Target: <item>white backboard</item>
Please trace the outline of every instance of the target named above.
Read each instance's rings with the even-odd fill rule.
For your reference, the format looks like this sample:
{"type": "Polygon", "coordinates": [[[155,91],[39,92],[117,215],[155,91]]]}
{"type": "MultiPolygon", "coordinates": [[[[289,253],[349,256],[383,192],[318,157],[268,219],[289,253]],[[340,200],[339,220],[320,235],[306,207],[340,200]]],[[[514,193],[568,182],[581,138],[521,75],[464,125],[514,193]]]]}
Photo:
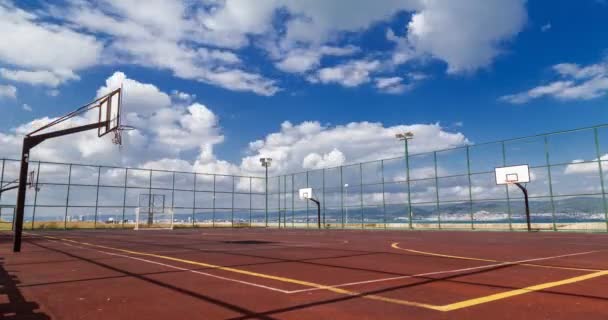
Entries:
{"type": "Polygon", "coordinates": [[[305,188],[303,189],[299,189],[299,196],[301,200],[309,199],[312,198],[312,188],[305,188]]]}
{"type": "Polygon", "coordinates": [[[108,96],[100,101],[99,110],[99,122],[103,122],[107,121],[106,125],[99,128],[98,133],[100,137],[104,135],[117,129],[120,124],[120,112],[122,101],[122,89],[118,89],[106,95],[108,96]]]}
{"type": "Polygon", "coordinates": [[[518,183],[526,183],[530,181],[530,174],[528,165],[516,165],[518,166],[499,167],[495,168],[496,182],[499,185],[518,183]]]}

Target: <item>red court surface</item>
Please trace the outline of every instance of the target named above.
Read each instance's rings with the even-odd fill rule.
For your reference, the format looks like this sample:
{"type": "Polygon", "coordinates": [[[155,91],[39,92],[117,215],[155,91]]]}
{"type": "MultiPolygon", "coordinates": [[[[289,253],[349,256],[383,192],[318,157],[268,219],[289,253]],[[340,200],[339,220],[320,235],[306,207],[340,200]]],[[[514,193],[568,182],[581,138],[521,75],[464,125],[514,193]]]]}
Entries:
{"type": "Polygon", "coordinates": [[[0,319],[354,319],[608,319],[608,234],[526,233],[430,231],[405,231],[234,229],[193,229],[166,231],[99,230],[27,232],[21,254],[11,253],[11,233],[0,233],[0,319]]]}

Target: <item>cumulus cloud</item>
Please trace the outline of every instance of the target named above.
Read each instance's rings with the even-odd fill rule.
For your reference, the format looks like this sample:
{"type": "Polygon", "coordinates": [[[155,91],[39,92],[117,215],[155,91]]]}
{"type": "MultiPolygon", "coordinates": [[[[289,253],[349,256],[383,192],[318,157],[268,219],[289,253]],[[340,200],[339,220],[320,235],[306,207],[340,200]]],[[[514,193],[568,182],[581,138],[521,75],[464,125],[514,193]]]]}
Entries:
{"type": "Polygon", "coordinates": [[[315,75],[309,77],[309,81],[315,83],[336,83],[346,87],[355,87],[370,81],[370,74],[380,68],[381,66],[380,62],[376,60],[354,60],[334,67],[330,67],[319,69],[315,75]]]}
{"type": "Polygon", "coordinates": [[[30,112],[34,111],[33,110],[31,106],[27,104],[23,104],[22,107],[23,110],[30,112]]]}
{"type": "MultiPolygon", "coordinates": [[[[596,158],[592,160],[594,162],[585,162],[584,160],[580,159],[573,160],[570,164],[568,164],[564,170],[564,174],[599,174],[599,167],[597,161],[599,160],[596,158]]],[[[608,154],[605,154],[599,157],[605,167],[604,161],[608,161],[608,154]]]]}
{"type": "Polygon", "coordinates": [[[0,2],[0,32],[4,41],[0,46],[0,60],[6,67],[4,77],[11,80],[55,88],[69,80],[78,80],[78,71],[98,65],[119,63],[170,71],[176,77],[198,81],[230,90],[250,92],[260,95],[273,95],[281,90],[279,82],[262,74],[266,71],[255,67],[244,56],[257,49],[280,70],[301,75],[307,79],[318,79],[320,83],[340,83],[347,86],[360,85],[369,82],[369,74],[380,77],[393,77],[397,75],[377,75],[378,69],[365,70],[358,76],[356,70],[343,70],[352,64],[353,56],[362,52],[349,39],[348,35],[364,32],[380,22],[393,22],[400,12],[411,13],[411,18],[403,27],[402,38],[389,29],[387,37],[396,44],[393,53],[373,52],[366,57],[355,57],[359,60],[389,62],[395,67],[413,59],[432,57],[446,62],[450,73],[472,71],[489,65],[502,50],[503,45],[519,32],[526,20],[524,0],[469,0],[456,2],[431,0],[387,0],[372,2],[366,0],[336,1],[307,1],[285,0],[254,1],[236,0],[212,1],[146,1],[144,9],[140,0],[107,0],[101,5],[93,2],[71,1],[61,5],[46,4],[38,11],[21,9],[7,1],[0,2]],[[330,65],[324,65],[328,56],[334,57],[330,65]],[[352,75],[338,75],[343,71],[352,75]]]}
{"type": "Polygon", "coordinates": [[[601,97],[608,93],[608,62],[600,62],[600,63],[583,66],[571,63],[563,63],[552,66],[552,70],[557,74],[557,80],[538,86],[523,92],[501,96],[499,100],[514,104],[523,104],[538,98],[549,97],[564,101],[579,100],[589,100],[601,97]]]}
{"type": "MultiPolygon", "coordinates": [[[[123,72],[114,72],[97,91],[97,97],[123,86],[123,104],[125,108],[124,121],[137,129],[123,133],[123,140],[126,147],[119,153],[108,138],[97,139],[97,132],[91,131],[49,140],[36,147],[32,153],[34,158],[60,162],[99,163],[114,165],[140,166],[150,162],[166,159],[178,159],[185,154],[196,154],[190,161],[191,165],[188,171],[192,171],[195,164],[207,165],[216,161],[213,151],[213,146],[223,141],[216,115],[201,103],[192,103],[186,106],[172,104],[170,96],[154,85],[144,83],[128,78],[123,72]]],[[[24,135],[55,119],[45,117],[23,124],[8,132],[0,132],[0,138],[5,156],[17,157],[22,139],[24,135]]],[[[72,118],[53,129],[61,129],[95,122],[98,116],[93,110],[85,114],[72,118]]]]}
{"type": "Polygon", "coordinates": [[[258,162],[260,157],[270,157],[274,159],[271,169],[272,173],[286,173],[299,171],[305,166],[309,168],[319,168],[325,164],[338,164],[359,162],[399,156],[403,154],[403,145],[394,139],[396,133],[408,131],[414,132],[416,138],[411,141],[410,148],[411,153],[417,153],[458,146],[468,143],[466,137],[461,133],[445,131],[439,124],[426,124],[404,125],[385,127],[382,123],[355,122],[344,125],[330,126],[323,126],[318,122],[311,121],[298,124],[283,122],[280,131],[268,134],[265,139],[251,142],[249,146],[250,155],[242,159],[241,168],[247,172],[262,174],[262,169],[258,162]]]}
{"type": "Polygon", "coordinates": [[[129,103],[122,103],[125,108],[122,112],[135,113],[139,116],[149,116],[158,111],[165,108],[169,108],[171,104],[170,96],[158,89],[155,85],[151,84],[142,83],[136,80],[130,79],[122,72],[116,72],[105,80],[105,85],[99,88],[97,92],[97,98],[105,95],[118,88],[123,88],[123,100],[129,103]]]}
{"type": "Polygon", "coordinates": [[[276,63],[276,67],[282,71],[296,73],[302,73],[318,67],[323,56],[349,56],[359,51],[358,47],[353,46],[339,47],[323,46],[320,48],[296,49],[289,51],[285,55],[282,60],[276,63]]]}
{"type": "Polygon", "coordinates": [[[25,83],[32,85],[39,85],[54,88],[70,80],[79,80],[80,78],[70,70],[55,70],[51,71],[45,70],[32,71],[24,70],[15,70],[3,68],[0,68],[0,76],[10,81],[25,83]]]}
{"type": "Polygon", "coordinates": [[[13,65],[35,69],[52,70],[56,69],[67,70],[77,70],[91,66],[97,63],[103,45],[92,36],[77,32],[65,27],[45,23],[37,14],[17,8],[3,0],[0,4],[0,32],[3,40],[0,46],[0,60],[13,65]]]}
{"type": "Polygon", "coordinates": [[[408,89],[407,85],[403,83],[404,78],[400,77],[379,77],[375,79],[376,83],[376,87],[382,92],[393,94],[399,94],[404,92],[408,89]]]}
{"type": "Polygon", "coordinates": [[[137,1],[109,0],[102,6],[77,1],[67,8],[54,8],[53,12],[55,16],[68,21],[91,32],[107,35],[109,43],[104,53],[108,61],[114,61],[172,71],[176,77],[200,81],[235,91],[248,91],[263,95],[274,95],[279,89],[276,82],[256,73],[243,70],[239,66],[241,59],[232,51],[209,48],[202,46],[207,44],[222,45],[222,34],[209,35],[212,31],[204,26],[204,6],[191,6],[188,2],[174,1],[148,1],[143,10],[137,1]]]}
{"type": "Polygon", "coordinates": [[[17,96],[17,88],[11,85],[0,85],[0,99],[3,98],[8,98],[15,99],[17,96]]]}
{"type": "Polygon", "coordinates": [[[407,34],[403,44],[398,47],[393,60],[397,62],[406,62],[413,52],[420,54],[426,54],[446,62],[448,66],[448,73],[455,73],[472,71],[490,64],[494,58],[501,53],[504,42],[510,40],[521,31],[527,19],[527,15],[524,0],[492,0],[448,1],[428,0],[422,2],[421,8],[415,12],[407,26],[407,34]]]}
{"type": "Polygon", "coordinates": [[[103,44],[93,36],[79,32],[60,24],[51,24],[45,21],[38,13],[23,10],[6,1],[0,1],[0,36],[3,40],[0,44],[0,62],[13,68],[1,68],[0,76],[11,81],[51,87],[55,87],[67,81],[79,79],[75,72],[98,64],[103,44]]]}
{"type": "Polygon", "coordinates": [[[334,167],[339,166],[344,164],[346,159],[343,153],[337,149],[334,149],[328,153],[321,155],[317,153],[311,153],[304,158],[301,166],[305,169],[318,169],[330,167],[334,167]]]}

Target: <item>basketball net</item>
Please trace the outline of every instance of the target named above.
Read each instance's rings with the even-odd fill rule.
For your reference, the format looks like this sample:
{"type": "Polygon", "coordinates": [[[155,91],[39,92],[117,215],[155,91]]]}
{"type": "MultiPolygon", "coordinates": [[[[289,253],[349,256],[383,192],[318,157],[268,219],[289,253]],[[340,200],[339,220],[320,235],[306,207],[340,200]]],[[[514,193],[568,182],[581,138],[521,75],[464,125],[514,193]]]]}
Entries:
{"type": "Polygon", "coordinates": [[[123,147],[123,132],[126,131],[134,130],[135,128],[134,127],[126,126],[120,126],[114,130],[112,138],[112,143],[118,146],[120,151],[122,151],[123,147]]]}

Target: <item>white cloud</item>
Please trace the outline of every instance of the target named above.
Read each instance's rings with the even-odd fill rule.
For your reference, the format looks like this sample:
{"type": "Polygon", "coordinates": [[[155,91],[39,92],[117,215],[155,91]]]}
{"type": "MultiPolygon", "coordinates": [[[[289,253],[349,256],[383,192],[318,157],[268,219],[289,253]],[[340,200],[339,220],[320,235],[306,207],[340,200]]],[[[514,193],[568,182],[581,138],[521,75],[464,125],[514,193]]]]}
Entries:
{"type": "Polygon", "coordinates": [[[15,99],[17,96],[17,88],[13,86],[9,85],[0,85],[0,99],[3,98],[10,98],[15,99]]]}
{"type": "Polygon", "coordinates": [[[301,73],[308,71],[319,66],[323,56],[346,56],[351,55],[359,51],[359,48],[353,46],[339,47],[323,46],[320,48],[294,49],[288,52],[282,60],[276,63],[276,67],[281,70],[286,72],[301,73]]]}
{"type": "Polygon", "coordinates": [[[582,66],[575,64],[565,63],[554,65],[552,69],[561,78],[547,84],[538,86],[523,92],[502,96],[499,100],[515,104],[522,104],[538,98],[547,97],[551,97],[560,100],[589,100],[601,97],[608,93],[608,62],[603,62],[586,66],[582,66]]]}
{"type": "Polygon", "coordinates": [[[421,8],[415,12],[407,27],[407,36],[403,39],[398,39],[392,32],[387,36],[399,44],[392,60],[397,63],[403,63],[418,55],[426,54],[446,62],[448,66],[448,73],[455,73],[472,71],[490,64],[496,56],[500,54],[503,43],[511,39],[521,31],[527,19],[527,15],[524,0],[484,0],[450,1],[428,0],[421,2],[421,8]]]}
{"type": "Polygon", "coordinates": [[[375,86],[382,92],[392,94],[400,94],[406,91],[410,87],[403,83],[404,78],[398,77],[379,77],[375,79],[376,83],[375,86]]]}
{"type": "Polygon", "coordinates": [[[545,32],[549,31],[552,27],[551,23],[547,23],[547,24],[541,26],[541,32],[545,32]]]}
{"type": "MultiPolygon", "coordinates": [[[[597,162],[597,158],[591,160],[596,162],[586,162],[581,159],[574,160],[569,164],[568,164],[564,170],[564,174],[591,174],[589,173],[595,174],[599,174],[599,167],[597,162]]],[[[600,158],[602,162],[608,161],[608,154],[603,154],[600,158]]]]}
{"type": "MultiPolygon", "coordinates": [[[[213,153],[213,146],[223,141],[216,114],[200,103],[193,103],[187,106],[173,105],[169,95],[152,85],[128,78],[123,72],[115,72],[97,92],[99,96],[123,84],[124,92],[123,103],[126,110],[124,121],[128,124],[134,126],[136,130],[123,132],[124,148],[120,153],[108,138],[99,139],[95,130],[49,140],[36,147],[33,151],[33,158],[51,161],[89,163],[101,163],[112,165],[140,166],[149,162],[160,161],[164,159],[179,159],[186,154],[191,155],[189,172],[197,165],[212,165],[217,162],[213,153]]],[[[6,133],[0,132],[0,143],[4,146],[3,155],[16,158],[24,135],[55,119],[53,118],[40,118],[20,126],[6,133]]],[[[70,119],[53,129],[60,129],[95,122],[98,116],[93,110],[85,114],[70,119]]]]}
{"type": "Polygon", "coordinates": [[[23,104],[22,107],[23,110],[30,112],[34,111],[33,110],[31,106],[27,104],[23,104]]]}
{"type": "Polygon", "coordinates": [[[70,80],[79,80],[80,78],[70,70],[56,70],[52,71],[42,70],[34,71],[5,69],[7,68],[0,68],[0,75],[4,78],[12,81],[26,83],[32,85],[40,85],[54,88],[70,80]]]}
{"type": "Polygon", "coordinates": [[[355,122],[346,125],[330,126],[324,126],[317,122],[305,122],[295,125],[289,122],[284,122],[281,126],[281,130],[267,135],[265,139],[252,142],[249,147],[251,154],[242,160],[241,167],[245,172],[261,174],[263,169],[259,164],[259,157],[270,157],[274,159],[271,169],[273,173],[285,173],[301,171],[304,166],[311,168],[318,168],[327,163],[340,164],[374,160],[399,156],[403,155],[403,145],[394,138],[396,133],[408,131],[414,132],[415,137],[410,144],[410,152],[417,153],[464,145],[469,141],[460,133],[445,132],[439,124],[421,124],[384,127],[381,123],[355,122]]]}
{"type": "Polygon", "coordinates": [[[346,87],[355,87],[370,81],[370,74],[373,72],[378,70],[381,66],[380,62],[376,60],[355,60],[333,67],[320,68],[314,76],[309,77],[309,81],[315,83],[319,82],[324,84],[331,83],[336,83],[346,87]]]}
{"type": "Polygon", "coordinates": [[[125,74],[121,72],[116,72],[106,80],[106,85],[101,87],[97,92],[97,97],[100,97],[118,88],[123,88],[123,113],[136,113],[141,116],[149,116],[160,110],[171,106],[171,100],[168,94],[161,91],[154,85],[150,84],[146,84],[127,78],[125,74]]]}
{"type": "Polygon", "coordinates": [[[178,90],[173,90],[171,93],[172,98],[175,100],[186,103],[190,103],[194,101],[196,98],[196,94],[192,94],[184,92],[182,92],[178,90]]]}
{"type": "Polygon", "coordinates": [[[344,70],[352,61],[339,60],[335,66],[323,66],[324,56],[344,57],[358,53],[359,49],[348,42],[345,35],[362,33],[378,22],[393,22],[398,13],[411,13],[412,17],[403,28],[406,36],[399,38],[391,30],[386,37],[397,43],[394,53],[374,52],[361,60],[385,62],[392,60],[393,67],[408,61],[429,56],[446,62],[450,73],[474,70],[489,65],[502,49],[503,43],[513,38],[521,29],[526,19],[524,0],[465,0],[456,2],[432,0],[387,0],[372,2],[366,0],[314,1],[282,0],[251,1],[245,0],[161,1],[121,0],[107,0],[100,4],[84,1],[69,1],[63,5],[44,4],[43,10],[27,12],[3,0],[0,4],[0,33],[4,41],[0,46],[0,61],[10,70],[13,80],[53,87],[77,78],[77,71],[101,64],[129,64],[169,71],[176,77],[198,81],[230,90],[250,92],[260,95],[273,95],[281,90],[279,83],[266,75],[243,57],[253,49],[261,50],[282,71],[301,74],[308,79],[314,74],[319,82],[353,86],[370,81],[368,74],[373,70],[344,70]],[[351,75],[340,75],[336,73],[353,71],[351,75]]]}
{"type": "Polygon", "coordinates": [[[0,61],[12,65],[39,70],[78,70],[97,64],[103,45],[92,36],[77,32],[63,26],[43,22],[37,14],[22,10],[3,0],[0,4],[0,36],[3,40],[0,44],[0,61]]]}
{"type": "Polygon", "coordinates": [[[343,153],[337,149],[334,149],[328,153],[321,155],[317,153],[311,153],[306,156],[303,160],[302,164],[302,168],[307,169],[318,169],[330,167],[336,167],[344,164],[346,159],[343,153]]]}
{"type": "Polygon", "coordinates": [[[241,60],[235,53],[227,50],[212,49],[201,46],[206,44],[221,45],[223,42],[221,34],[209,35],[210,31],[200,19],[208,18],[202,11],[206,6],[191,6],[187,3],[178,1],[146,1],[144,10],[138,0],[121,1],[111,0],[102,6],[79,2],[67,8],[56,8],[52,11],[56,17],[67,20],[89,31],[109,36],[108,45],[105,52],[105,61],[134,64],[149,68],[154,68],[172,71],[176,77],[194,80],[236,91],[247,91],[262,95],[272,95],[279,91],[276,82],[259,74],[243,70],[239,67],[241,60]]]}

